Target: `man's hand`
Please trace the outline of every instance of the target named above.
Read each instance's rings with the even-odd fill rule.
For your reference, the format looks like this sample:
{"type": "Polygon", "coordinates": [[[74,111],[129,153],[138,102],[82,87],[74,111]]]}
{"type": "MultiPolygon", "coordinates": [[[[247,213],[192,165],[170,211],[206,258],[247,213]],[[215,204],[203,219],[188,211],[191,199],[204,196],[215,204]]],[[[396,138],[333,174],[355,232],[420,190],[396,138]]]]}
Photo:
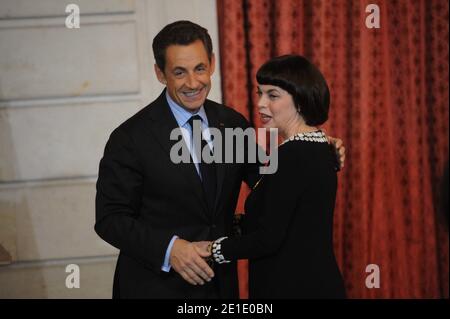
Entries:
{"type": "Polygon", "coordinates": [[[328,136],[327,136],[329,143],[330,144],[334,146],[336,154],[337,161],[339,165],[339,169],[341,169],[344,167],[345,157],[345,147],[343,146],[343,142],[341,139],[328,136]]]}
{"type": "Polygon", "coordinates": [[[172,248],[170,256],[170,263],[174,270],[181,275],[183,279],[194,285],[198,284],[203,285],[205,281],[210,281],[213,276],[214,278],[214,273],[207,263],[202,257],[208,257],[209,253],[198,248],[196,248],[194,244],[185,240],[177,238],[175,241],[172,248]]]}

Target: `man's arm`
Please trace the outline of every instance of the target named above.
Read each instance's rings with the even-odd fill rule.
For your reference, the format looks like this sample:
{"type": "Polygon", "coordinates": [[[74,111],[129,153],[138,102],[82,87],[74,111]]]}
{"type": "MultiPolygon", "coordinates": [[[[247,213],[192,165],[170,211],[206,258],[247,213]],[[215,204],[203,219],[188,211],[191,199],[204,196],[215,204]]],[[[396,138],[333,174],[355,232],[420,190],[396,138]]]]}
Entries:
{"type": "Polygon", "coordinates": [[[95,230],[100,237],[110,244],[149,267],[156,271],[165,271],[171,267],[192,284],[199,283],[198,277],[209,279],[213,273],[209,267],[192,247],[180,244],[180,240],[173,237],[172,233],[155,228],[139,219],[139,212],[142,199],[143,169],[139,163],[133,142],[124,131],[117,129],[112,134],[105,148],[105,152],[100,164],[97,186],[96,207],[96,219],[95,230]],[[170,267],[165,263],[165,256],[169,252],[170,267]]]}
{"type": "Polygon", "coordinates": [[[142,199],[143,171],[136,154],[136,149],[130,137],[119,128],[112,133],[105,149],[104,155],[99,166],[99,175],[97,183],[96,206],[96,219],[95,230],[100,237],[113,246],[140,262],[156,271],[161,271],[166,249],[173,235],[167,231],[156,229],[138,217],[142,199]]]}

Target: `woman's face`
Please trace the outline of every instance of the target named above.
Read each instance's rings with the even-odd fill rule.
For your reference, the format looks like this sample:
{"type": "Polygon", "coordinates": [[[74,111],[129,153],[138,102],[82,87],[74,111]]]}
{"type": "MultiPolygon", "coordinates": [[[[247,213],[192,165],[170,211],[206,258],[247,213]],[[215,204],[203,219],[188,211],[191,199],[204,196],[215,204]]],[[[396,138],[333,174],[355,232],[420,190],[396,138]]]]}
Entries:
{"type": "Polygon", "coordinates": [[[285,135],[293,126],[297,124],[300,117],[295,106],[292,96],[286,91],[277,86],[269,85],[258,85],[258,91],[259,99],[258,104],[258,108],[262,125],[266,128],[277,128],[280,130],[280,134],[285,135]]]}

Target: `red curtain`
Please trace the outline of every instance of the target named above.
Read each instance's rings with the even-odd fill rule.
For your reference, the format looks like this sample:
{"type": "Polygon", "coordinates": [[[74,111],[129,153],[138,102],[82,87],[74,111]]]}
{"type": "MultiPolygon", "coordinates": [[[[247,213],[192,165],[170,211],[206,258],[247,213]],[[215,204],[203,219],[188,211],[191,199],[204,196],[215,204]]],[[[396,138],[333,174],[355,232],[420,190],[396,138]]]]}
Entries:
{"type": "MultiPolygon", "coordinates": [[[[335,215],[335,252],[351,298],[448,298],[448,225],[439,218],[440,181],[448,155],[448,120],[449,116],[448,91],[448,30],[448,0],[376,0],[332,0],[321,1],[283,0],[218,0],[222,84],[224,103],[233,107],[245,115],[255,126],[259,126],[255,105],[257,100],[255,74],[259,66],[269,58],[279,55],[293,53],[304,55],[319,67],[328,81],[332,96],[330,119],[324,127],[329,135],[344,139],[347,155],[345,168],[339,174],[339,184],[335,215]],[[375,2],[380,8],[380,28],[366,28],[366,6],[375,2]],[[366,288],[366,266],[370,264],[377,264],[380,270],[380,288],[366,288]]],[[[241,297],[247,298],[247,282],[246,263],[240,263],[241,297]]],[[[243,191],[239,206],[240,211],[247,191],[243,191]]]]}

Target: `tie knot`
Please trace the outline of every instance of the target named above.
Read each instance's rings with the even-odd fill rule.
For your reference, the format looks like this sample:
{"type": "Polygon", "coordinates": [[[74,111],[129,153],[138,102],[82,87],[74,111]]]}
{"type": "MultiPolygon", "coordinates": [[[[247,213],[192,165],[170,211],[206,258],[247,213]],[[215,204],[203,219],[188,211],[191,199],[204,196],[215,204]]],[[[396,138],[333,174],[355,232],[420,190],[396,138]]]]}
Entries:
{"type": "Polygon", "coordinates": [[[199,115],[195,115],[191,117],[188,121],[189,125],[190,123],[191,128],[193,128],[194,121],[201,121],[197,123],[197,125],[201,124],[202,119],[199,115]]]}

